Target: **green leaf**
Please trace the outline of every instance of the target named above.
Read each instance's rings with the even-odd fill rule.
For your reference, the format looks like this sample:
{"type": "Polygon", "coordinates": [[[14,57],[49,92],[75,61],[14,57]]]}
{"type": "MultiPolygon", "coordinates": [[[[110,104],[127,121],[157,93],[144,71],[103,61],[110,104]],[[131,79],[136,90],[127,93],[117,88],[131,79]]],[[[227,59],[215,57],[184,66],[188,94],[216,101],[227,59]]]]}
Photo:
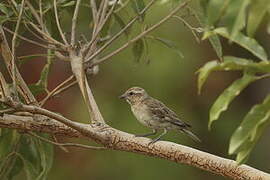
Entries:
{"type": "Polygon", "coordinates": [[[48,50],[47,63],[48,64],[45,64],[42,71],[41,72],[40,78],[38,82],[34,84],[30,84],[29,87],[32,93],[35,95],[49,91],[47,89],[48,77],[50,69],[52,62],[52,57],[51,53],[52,54],[51,50],[48,50]]]}
{"type": "Polygon", "coordinates": [[[16,175],[17,173],[18,175],[18,171],[20,168],[20,163],[17,158],[16,154],[20,145],[20,136],[15,130],[5,129],[1,129],[0,146],[0,156],[1,154],[0,161],[0,179],[7,179],[16,175]]]}
{"type": "Polygon", "coordinates": [[[112,28],[115,23],[116,18],[114,16],[110,16],[107,21],[104,25],[102,29],[101,30],[100,35],[101,33],[101,38],[102,38],[106,37],[111,36],[112,28]]]}
{"type": "MultiPolygon", "coordinates": [[[[53,145],[50,144],[42,141],[40,140],[39,139],[36,143],[36,146],[39,151],[39,153],[41,161],[41,166],[42,170],[37,179],[38,180],[46,180],[46,178],[50,169],[51,169],[53,162],[53,153],[54,155],[53,149],[53,145]]],[[[43,137],[49,138],[48,135],[43,135],[43,137]]]]}
{"type": "Polygon", "coordinates": [[[218,0],[212,0],[208,3],[207,8],[207,15],[208,23],[211,24],[215,24],[218,19],[220,19],[230,2],[232,0],[222,0],[224,1],[218,0]]]}
{"type": "Polygon", "coordinates": [[[169,48],[174,51],[178,54],[180,58],[184,58],[184,56],[177,46],[173,41],[163,38],[150,36],[151,38],[159,42],[168,48],[169,48]]]}
{"type": "Polygon", "coordinates": [[[235,19],[235,21],[232,27],[230,38],[231,41],[235,41],[234,40],[240,31],[245,27],[246,17],[246,10],[250,2],[250,0],[233,0],[235,1],[239,1],[240,4],[237,5],[237,9],[238,13],[235,19]]]}
{"type": "Polygon", "coordinates": [[[11,170],[8,176],[8,179],[12,180],[10,179],[12,179],[21,172],[23,168],[23,164],[22,160],[18,157],[16,155],[16,161],[15,159],[14,165],[11,170]]]}
{"type": "Polygon", "coordinates": [[[211,72],[216,71],[230,71],[234,70],[249,71],[259,73],[270,73],[270,64],[268,61],[254,62],[251,60],[230,56],[225,56],[223,62],[213,61],[208,62],[202,67],[198,70],[199,75],[197,85],[198,83],[198,94],[200,94],[203,85],[211,72]]]}
{"type": "Polygon", "coordinates": [[[270,5],[269,0],[253,0],[251,5],[252,5],[250,9],[248,18],[247,23],[247,32],[248,36],[252,37],[255,33],[262,20],[265,15],[267,11],[270,7],[269,7],[270,5]]]}
{"type": "Polygon", "coordinates": [[[74,1],[69,1],[67,2],[61,3],[60,7],[61,6],[62,7],[66,7],[73,6],[77,3],[74,1]]]}
{"type": "Polygon", "coordinates": [[[6,4],[0,3],[0,11],[4,13],[4,14],[9,16],[10,12],[9,9],[4,5],[6,4]]]}
{"type": "MultiPolygon", "coordinates": [[[[197,7],[195,17],[203,28],[204,30],[204,34],[208,33],[211,28],[213,25],[211,21],[213,21],[208,19],[207,18],[206,12],[207,4],[211,2],[209,2],[205,0],[203,2],[202,0],[197,2],[200,2],[200,6],[197,7]]],[[[211,33],[212,35],[208,38],[210,42],[211,45],[215,51],[219,59],[222,59],[223,51],[222,53],[222,48],[219,37],[216,34],[212,33],[211,33]]],[[[204,39],[203,37],[202,39],[204,39]]]]}
{"type": "Polygon", "coordinates": [[[222,51],[222,47],[219,37],[216,35],[211,35],[213,36],[209,37],[209,40],[218,57],[221,61],[223,53],[222,51]]]}
{"type": "Polygon", "coordinates": [[[210,129],[213,122],[217,120],[222,112],[226,110],[228,110],[227,109],[229,105],[235,97],[239,95],[242,90],[252,82],[256,80],[257,78],[253,74],[249,73],[244,73],[243,77],[234,81],[232,84],[221,93],[215,102],[212,106],[209,113],[209,121],[208,128],[210,129]]]}
{"type": "Polygon", "coordinates": [[[142,14],[139,13],[145,8],[145,4],[143,0],[132,0],[131,2],[131,6],[134,11],[137,15],[140,15],[140,21],[142,22],[144,19],[145,15],[144,13],[142,14]]]}
{"type": "Polygon", "coordinates": [[[3,3],[0,3],[0,14],[3,14],[1,15],[0,16],[0,25],[4,23],[6,21],[10,19],[10,17],[13,13],[14,12],[3,3]]]}
{"type": "MultiPolygon", "coordinates": [[[[48,173],[52,165],[53,161],[53,145],[50,144],[46,142],[44,142],[39,139],[33,137],[25,136],[24,136],[22,144],[20,151],[21,158],[23,162],[24,166],[24,169],[26,173],[27,177],[28,180],[46,180],[47,178],[48,173]]],[[[48,138],[48,136],[46,135],[38,134],[43,137],[48,138]]]]}
{"type": "MultiPolygon", "coordinates": [[[[233,134],[230,141],[229,150],[229,154],[235,154],[240,152],[244,150],[248,154],[246,149],[250,149],[250,144],[251,146],[252,142],[256,140],[258,135],[259,135],[261,125],[265,123],[270,117],[270,95],[269,95],[265,98],[264,103],[253,106],[244,119],[240,125],[233,134]]],[[[242,153],[241,157],[244,154],[242,153]]]]}
{"type": "Polygon", "coordinates": [[[263,124],[259,124],[257,128],[257,133],[255,138],[251,141],[246,142],[244,146],[245,146],[242,151],[241,151],[237,153],[236,162],[239,164],[245,163],[247,160],[252,150],[253,149],[260,138],[265,129],[268,125],[268,123],[261,123],[263,124]]]}
{"type": "Polygon", "coordinates": [[[13,147],[13,146],[17,141],[18,135],[15,130],[3,129],[1,129],[0,144],[0,160],[7,156],[7,154],[8,154],[12,151],[13,147]]]}
{"type": "MultiPolygon", "coordinates": [[[[124,21],[120,16],[115,13],[113,14],[116,21],[119,25],[122,30],[126,25],[124,21]]],[[[124,32],[127,37],[128,37],[130,32],[130,28],[127,28],[124,32]]]]}
{"type": "Polygon", "coordinates": [[[132,49],[133,55],[135,59],[136,62],[139,62],[142,57],[144,50],[145,49],[143,39],[140,39],[134,43],[132,49]]]}
{"type": "Polygon", "coordinates": [[[198,94],[202,93],[201,92],[202,87],[209,75],[212,71],[214,71],[217,66],[219,66],[219,63],[216,61],[212,61],[208,62],[202,67],[198,70],[199,73],[197,85],[198,85],[198,94]]]}
{"type": "Polygon", "coordinates": [[[230,36],[227,29],[225,28],[218,28],[214,30],[214,32],[221,36],[222,36],[230,40],[231,40],[249,51],[253,54],[260,59],[264,61],[267,61],[268,58],[266,53],[262,46],[258,43],[255,39],[248,37],[241,33],[237,33],[237,34],[233,40],[230,36]]]}

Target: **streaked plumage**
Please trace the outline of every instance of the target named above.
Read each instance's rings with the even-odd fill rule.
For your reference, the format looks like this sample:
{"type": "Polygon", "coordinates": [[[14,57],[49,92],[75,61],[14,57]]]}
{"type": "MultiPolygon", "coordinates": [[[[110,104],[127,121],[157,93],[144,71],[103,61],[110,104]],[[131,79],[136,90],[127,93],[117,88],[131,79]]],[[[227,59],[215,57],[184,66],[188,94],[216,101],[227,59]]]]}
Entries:
{"type": "Polygon", "coordinates": [[[143,136],[153,135],[159,130],[163,130],[163,133],[151,142],[153,143],[157,141],[164,135],[167,133],[167,130],[178,130],[190,136],[194,141],[201,141],[189,130],[192,126],[179,119],[176,113],[174,112],[161,102],[153,98],[147,94],[145,90],[139,87],[134,87],[127,90],[121,97],[125,99],[131,105],[131,109],[134,115],[140,123],[152,129],[153,129],[153,133],[151,133],[144,135],[140,135],[143,136]]]}

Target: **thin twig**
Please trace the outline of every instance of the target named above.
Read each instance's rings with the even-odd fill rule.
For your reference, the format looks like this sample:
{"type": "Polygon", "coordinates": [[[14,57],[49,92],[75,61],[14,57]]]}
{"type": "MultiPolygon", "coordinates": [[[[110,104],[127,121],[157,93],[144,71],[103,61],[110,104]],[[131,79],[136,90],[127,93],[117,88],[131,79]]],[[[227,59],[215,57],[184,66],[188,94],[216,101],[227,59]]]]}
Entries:
{"type": "Polygon", "coordinates": [[[6,109],[0,110],[0,115],[2,116],[3,114],[10,113],[8,114],[13,113],[16,111],[12,108],[10,108],[6,109]]]}
{"type": "Polygon", "coordinates": [[[106,0],[101,0],[100,4],[99,5],[98,11],[96,17],[97,18],[96,21],[96,26],[100,20],[101,15],[103,8],[105,4],[104,5],[105,1],[106,0]]]}
{"type": "Polygon", "coordinates": [[[257,81],[258,80],[266,78],[269,78],[270,77],[270,73],[266,73],[268,74],[261,75],[257,77],[257,81]]]}
{"type": "Polygon", "coordinates": [[[28,31],[35,36],[35,37],[43,42],[48,44],[49,42],[46,40],[41,36],[40,35],[40,34],[35,33],[29,26],[27,21],[24,21],[24,24],[28,31]]]}
{"type": "MultiPolygon", "coordinates": [[[[101,13],[99,17],[99,25],[98,26],[103,26],[101,25],[105,18],[108,6],[108,0],[103,0],[104,4],[103,2],[103,7],[101,13]]],[[[99,27],[97,28],[101,29],[99,27]]]]}
{"type": "MultiPolygon", "coordinates": [[[[69,152],[67,148],[62,146],[60,146],[58,147],[64,151],[64,152],[68,153],[69,152]]],[[[56,141],[58,144],[58,141],[56,135],[52,135],[52,137],[55,143],[56,141]]]]}
{"type": "Polygon", "coordinates": [[[68,49],[67,48],[64,44],[56,40],[49,35],[43,31],[36,25],[32,22],[28,22],[31,26],[45,38],[48,42],[48,43],[58,45],[64,50],[68,49]]]}
{"type": "Polygon", "coordinates": [[[156,0],[151,0],[151,3],[150,1],[141,12],[136,16],[123,28],[108,41],[100,48],[93,54],[89,57],[85,57],[87,58],[85,62],[91,61],[93,59],[102,52],[110,45],[119,37],[134,23],[136,22],[136,20],[140,18],[142,14],[143,14],[152,6],[155,1],[156,3],[156,0]]]}
{"type": "Polygon", "coordinates": [[[54,0],[54,10],[55,16],[57,27],[61,37],[62,37],[63,42],[64,40],[65,45],[68,45],[68,43],[64,34],[61,27],[59,20],[57,9],[56,0],[54,0]]]}
{"type": "Polygon", "coordinates": [[[80,4],[81,2],[81,0],[77,0],[76,6],[74,12],[72,20],[71,36],[71,46],[74,46],[75,42],[76,27],[77,23],[78,16],[80,4]]]}
{"type": "Polygon", "coordinates": [[[26,3],[30,10],[32,14],[35,18],[39,24],[40,25],[42,26],[42,21],[34,7],[32,5],[29,1],[30,0],[26,0],[26,3]]]}
{"type": "Polygon", "coordinates": [[[116,9],[115,8],[114,13],[116,13],[120,11],[127,6],[130,1],[131,0],[127,0],[122,4],[121,5],[118,9],[116,9]]]}
{"type": "MultiPolygon", "coordinates": [[[[94,27],[94,33],[93,33],[91,41],[87,44],[85,49],[83,53],[86,53],[84,52],[89,51],[87,55],[85,56],[88,57],[89,57],[93,51],[93,49],[97,49],[95,48],[91,48],[94,43],[97,42],[97,39],[100,32],[108,20],[111,15],[112,14],[117,2],[119,1],[117,0],[115,4],[113,5],[108,13],[105,17],[99,24],[100,25],[96,25],[97,29],[96,31],[94,27]]],[[[96,21],[95,23],[97,23],[96,21]]]]}
{"type": "Polygon", "coordinates": [[[40,136],[36,134],[31,132],[27,132],[28,134],[41,140],[45,142],[59,146],[66,146],[77,147],[86,149],[97,150],[105,150],[109,148],[103,147],[99,147],[86,145],[82,144],[72,143],[61,143],[55,142],[40,136]]]}
{"type": "Polygon", "coordinates": [[[97,14],[97,10],[96,1],[94,0],[90,0],[90,3],[92,11],[93,22],[95,23],[97,20],[96,21],[97,16],[96,18],[97,14]]]}
{"type": "Polygon", "coordinates": [[[189,23],[185,21],[182,17],[178,16],[174,15],[176,16],[171,16],[179,20],[186,26],[190,29],[195,38],[198,43],[200,42],[200,38],[198,36],[194,31],[198,31],[198,28],[196,28],[192,27],[189,23]]]}
{"type": "MultiPolygon", "coordinates": [[[[182,8],[186,6],[188,2],[189,1],[186,1],[178,6],[173,10],[165,17],[157,23],[152,26],[144,31],[128,42],[126,43],[122,46],[111,53],[107,55],[102,58],[101,58],[97,61],[92,63],[90,67],[94,67],[93,66],[103,62],[104,61],[117,54],[128,47],[131,44],[135,42],[143,37],[149,33],[154,30],[165,22],[175,14],[182,8]]],[[[91,59],[91,58],[92,57],[88,58],[91,59]]]]}
{"type": "Polygon", "coordinates": [[[22,0],[21,3],[21,7],[19,13],[18,19],[16,25],[14,33],[12,40],[12,46],[11,50],[13,55],[12,58],[12,71],[13,87],[16,94],[17,96],[17,85],[16,76],[15,55],[16,54],[15,49],[16,42],[17,36],[21,22],[22,16],[22,12],[23,14],[25,4],[25,0],[22,0]]]}
{"type": "MultiPolygon", "coordinates": [[[[48,55],[46,54],[32,54],[30,55],[18,56],[17,59],[32,58],[33,57],[48,57],[48,55]]],[[[52,57],[53,57],[53,55],[49,55],[52,57]]]]}
{"type": "Polygon", "coordinates": [[[54,96],[64,91],[70,87],[77,83],[77,81],[71,82],[70,84],[66,85],[68,83],[74,78],[74,75],[71,76],[61,83],[48,94],[43,100],[39,103],[41,107],[47,102],[45,101],[47,101],[54,96]]]}
{"type": "MultiPolygon", "coordinates": [[[[42,0],[39,0],[39,9],[40,19],[40,23],[43,24],[44,24],[43,17],[42,3],[42,0]]],[[[44,26],[42,26],[43,29],[41,30],[45,31],[44,26]]]]}
{"type": "MultiPolygon", "coordinates": [[[[2,26],[0,26],[0,50],[4,61],[7,69],[10,75],[11,77],[12,75],[12,59],[13,54],[12,54],[10,49],[2,26]]],[[[16,76],[18,88],[20,94],[24,99],[26,103],[30,104],[36,104],[37,102],[35,98],[26,84],[18,70],[15,63],[15,69],[16,67],[15,73],[16,71],[16,76]]]]}
{"type": "Polygon", "coordinates": [[[35,24],[31,21],[28,22],[34,29],[42,35],[44,39],[45,39],[51,44],[59,45],[63,50],[66,50],[67,46],[53,38],[49,33],[46,27],[45,28],[45,24],[42,24],[42,20],[41,19],[37,13],[35,9],[32,5],[28,0],[26,0],[26,3],[30,10],[32,14],[36,19],[38,23],[41,27],[43,29],[41,29],[35,24]]]}
{"type": "MultiPolygon", "coordinates": [[[[21,35],[17,34],[17,37],[25,41],[44,48],[47,49],[51,49],[56,50],[58,49],[54,47],[50,47],[37,42],[29,39],[25,37],[24,37],[21,35]]],[[[3,27],[4,30],[12,34],[14,34],[14,32],[9,29],[5,27],[3,27]]]]}

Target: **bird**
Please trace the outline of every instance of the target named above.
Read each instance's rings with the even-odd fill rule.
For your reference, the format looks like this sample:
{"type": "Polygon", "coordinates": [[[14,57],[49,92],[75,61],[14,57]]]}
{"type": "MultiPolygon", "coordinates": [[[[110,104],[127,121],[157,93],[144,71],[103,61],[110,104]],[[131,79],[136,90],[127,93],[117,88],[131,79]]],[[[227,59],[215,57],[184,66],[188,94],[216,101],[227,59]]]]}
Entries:
{"type": "Polygon", "coordinates": [[[158,131],[162,130],[163,132],[149,143],[150,144],[154,143],[160,140],[162,136],[164,136],[168,131],[172,130],[176,130],[183,133],[187,135],[197,142],[202,142],[191,130],[191,125],[183,121],[179,118],[177,114],[160,101],[150,96],[143,88],[139,87],[133,87],[128,89],[128,90],[118,98],[126,100],[129,104],[134,115],[139,122],[143,125],[152,129],[152,132],[147,134],[135,135],[137,137],[146,137],[152,135],[156,135],[158,131]]]}

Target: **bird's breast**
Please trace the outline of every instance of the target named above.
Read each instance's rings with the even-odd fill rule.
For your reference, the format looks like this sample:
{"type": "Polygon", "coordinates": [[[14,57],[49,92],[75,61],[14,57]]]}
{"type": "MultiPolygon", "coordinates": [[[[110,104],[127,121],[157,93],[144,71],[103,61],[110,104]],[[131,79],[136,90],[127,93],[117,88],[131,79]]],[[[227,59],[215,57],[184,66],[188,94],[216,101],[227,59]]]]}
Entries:
{"type": "Polygon", "coordinates": [[[139,122],[146,126],[152,126],[149,124],[152,120],[152,118],[148,110],[146,109],[148,108],[144,106],[146,105],[140,104],[136,105],[131,106],[131,109],[134,115],[139,122]]]}

